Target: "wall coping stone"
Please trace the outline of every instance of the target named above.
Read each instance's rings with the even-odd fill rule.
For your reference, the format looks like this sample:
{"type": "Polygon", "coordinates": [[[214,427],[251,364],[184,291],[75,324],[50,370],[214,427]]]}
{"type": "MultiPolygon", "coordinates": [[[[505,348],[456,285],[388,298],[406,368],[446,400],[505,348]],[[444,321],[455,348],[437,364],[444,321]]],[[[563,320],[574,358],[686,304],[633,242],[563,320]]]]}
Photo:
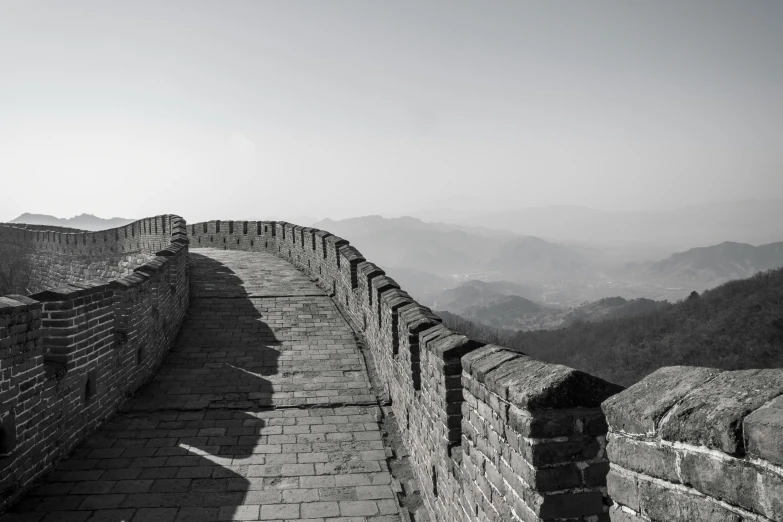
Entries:
{"type": "Polygon", "coordinates": [[[135,272],[133,273],[122,277],[112,281],[108,284],[111,285],[126,288],[134,287],[142,284],[150,278],[149,274],[142,272],[135,272]]]}
{"type": "Polygon", "coordinates": [[[418,302],[414,301],[399,308],[398,314],[402,322],[406,327],[409,334],[417,334],[437,324],[441,323],[441,319],[428,308],[421,305],[418,302]]]}
{"type": "Polygon", "coordinates": [[[722,372],[691,391],[673,407],[671,411],[661,423],[659,434],[663,440],[687,443],[719,450],[730,455],[741,456],[745,454],[745,447],[742,433],[743,419],[776,397],[783,395],[783,369],[765,369],[763,370],[743,370],[722,372]]]}
{"type": "Polygon", "coordinates": [[[25,305],[16,299],[9,296],[0,296],[0,309],[5,313],[13,313],[14,309],[21,308],[25,305]]]}
{"type": "Polygon", "coordinates": [[[674,366],[659,369],[633,385],[622,393],[609,398],[603,403],[602,408],[613,430],[636,435],[646,435],[651,436],[657,434],[659,422],[670,409],[690,391],[722,372],[718,369],[683,366],[674,366]]]}
{"type": "Polygon", "coordinates": [[[332,247],[336,249],[342,246],[350,244],[347,240],[333,234],[326,237],[327,242],[334,246],[332,247]]]}
{"type": "Polygon", "coordinates": [[[135,272],[140,272],[152,274],[162,269],[167,263],[166,258],[161,256],[156,256],[151,259],[144,264],[138,267],[133,270],[135,272]]]}
{"type": "Polygon", "coordinates": [[[453,332],[447,328],[440,324],[421,332],[420,337],[421,343],[427,347],[431,352],[446,362],[453,362],[458,361],[465,355],[485,345],[464,335],[453,332]]]}
{"type": "Polygon", "coordinates": [[[376,273],[379,275],[385,275],[385,271],[373,263],[365,260],[361,262],[357,265],[357,270],[366,276],[372,275],[376,273]]]}
{"type": "Polygon", "coordinates": [[[374,289],[378,292],[382,292],[386,290],[391,288],[400,289],[399,284],[395,280],[388,276],[384,274],[375,277],[371,280],[371,284],[374,289]]]}
{"type": "Polygon", "coordinates": [[[485,381],[486,373],[496,368],[500,365],[507,361],[515,358],[516,353],[502,347],[494,345],[487,345],[461,358],[462,359],[463,371],[481,382],[485,381]]]}
{"type": "Polygon", "coordinates": [[[396,312],[398,308],[407,304],[413,302],[413,298],[406,292],[398,288],[391,288],[383,291],[380,298],[382,302],[387,304],[392,311],[396,312]]]}
{"type": "Polygon", "coordinates": [[[783,466],[783,395],[774,399],[752,413],[743,421],[743,429],[746,451],[749,456],[764,459],[775,465],[783,466]]]}
{"type": "Polygon", "coordinates": [[[575,408],[596,408],[605,400],[625,388],[621,386],[604,380],[586,373],[563,365],[547,363],[517,352],[488,345],[463,358],[463,369],[491,391],[517,407],[527,410],[575,408]]]}
{"type": "Polygon", "coordinates": [[[12,299],[20,303],[28,305],[33,305],[40,302],[27,296],[20,295],[16,294],[9,294],[4,296],[2,296],[7,298],[12,299]]]}
{"type": "Polygon", "coordinates": [[[349,262],[357,263],[365,260],[364,256],[354,247],[349,245],[344,245],[339,247],[339,251],[342,256],[349,262]]]}
{"type": "Polygon", "coordinates": [[[52,289],[48,289],[38,293],[32,294],[31,298],[41,302],[46,302],[67,301],[81,297],[98,293],[104,290],[109,285],[88,286],[69,283],[52,289]]]}

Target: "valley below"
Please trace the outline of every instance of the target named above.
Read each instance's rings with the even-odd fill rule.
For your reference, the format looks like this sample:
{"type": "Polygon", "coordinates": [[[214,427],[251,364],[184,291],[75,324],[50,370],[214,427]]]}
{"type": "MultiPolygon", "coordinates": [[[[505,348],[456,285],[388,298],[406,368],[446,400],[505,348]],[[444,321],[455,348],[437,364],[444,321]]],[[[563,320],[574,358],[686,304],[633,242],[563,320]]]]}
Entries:
{"type": "MultiPolygon", "coordinates": [[[[313,225],[346,238],[368,258],[380,266],[419,302],[437,311],[450,313],[487,326],[512,331],[531,331],[563,328],[578,322],[595,322],[612,318],[629,317],[661,309],[683,300],[694,292],[700,294],[730,281],[748,278],[755,274],[783,266],[783,241],[757,245],[732,241],[671,251],[671,242],[640,241],[574,240],[528,236],[512,230],[462,224],[426,222],[413,217],[391,218],[367,216],[337,221],[326,219],[313,225]]],[[[773,227],[768,227],[767,237],[774,236],[773,227]]]]}

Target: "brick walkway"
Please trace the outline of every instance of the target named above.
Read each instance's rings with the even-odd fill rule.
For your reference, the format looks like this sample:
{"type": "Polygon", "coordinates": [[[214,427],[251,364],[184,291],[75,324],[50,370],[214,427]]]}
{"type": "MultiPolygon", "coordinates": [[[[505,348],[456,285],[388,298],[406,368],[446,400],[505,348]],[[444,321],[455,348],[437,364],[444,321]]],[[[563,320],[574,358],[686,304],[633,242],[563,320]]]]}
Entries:
{"type": "Polygon", "coordinates": [[[21,521],[142,521],[293,520],[356,522],[389,522],[401,520],[377,420],[379,414],[364,365],[349,328],[329,298],[294,267],[271,254],[197,249],[191,250],[191,305],[179,338],[151,383],[119,414],[63,461],[0,522],[21,521]]]}

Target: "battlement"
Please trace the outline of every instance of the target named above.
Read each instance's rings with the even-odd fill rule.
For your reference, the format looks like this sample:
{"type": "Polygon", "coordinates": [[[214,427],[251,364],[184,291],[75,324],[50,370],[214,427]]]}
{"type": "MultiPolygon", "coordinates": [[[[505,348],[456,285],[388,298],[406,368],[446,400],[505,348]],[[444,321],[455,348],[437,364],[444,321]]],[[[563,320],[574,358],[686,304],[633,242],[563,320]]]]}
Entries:
{"type": "Polygon", "coordinates": [[[0,440],[0,508],[20,494],[24,488],[47,471],[126,401],[154,372],[173,341],[188,305],[187,238],[184,219],[168,215],[141,220],[125,227],[99,232],[52,231],[40,227],[0,225],[0,248],[20,248],[29,256],[34,272],[44,275],[46,281],[36,283],[41,290],[28,296],[14,295],[0,297],[0,440]],[[116,272],[108,269],[128,254],[135,254],[136,262],[117,265],[116,272]]]}
{"type": "Polygon", "coordinates": [[[102,231],[87,231],[63,227],[35,225],[0,223],[0,243],[8,243],[27,247],[35,251],[43,251],[74,256],[95,256],[126,253],[143,252],[151,253],[163,249],[168,237],[172,237],[172,227],[179,217],[170,215],[162,215],[139,220],[124,226],[102,231]]]}
{"type": "Polygon", "coordinates": [[[182,219],[175,216],[163,215],[142,219],[125,226],[96,232],[82,231],[69,228],[19,224],[0,224],[0,249],[15,249],[24,253],[30,262],[32,286],[29,293],[37,292],[64,283],[91,281],[106,282],[129,274],[148,261],[159,251],[165,248],[172,237],[172,218],[182,219]]]}

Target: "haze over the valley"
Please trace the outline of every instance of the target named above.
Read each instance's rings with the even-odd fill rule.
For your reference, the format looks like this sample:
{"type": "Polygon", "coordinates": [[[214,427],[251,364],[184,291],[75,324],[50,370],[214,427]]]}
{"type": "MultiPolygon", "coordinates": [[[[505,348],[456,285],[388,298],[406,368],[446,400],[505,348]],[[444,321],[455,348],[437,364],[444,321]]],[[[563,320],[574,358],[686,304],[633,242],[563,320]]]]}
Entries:
{"type": "MultiPolygon", "coordinates": [[[[674,302],[732,280],[748,278],[758,273],[783,267],[783,237],[778,224],[783,222],[783,206],[757,201],[731,203],[732,208],[744,209],[743,218],[730,222],[732,236],[749,242],[727,241],[672,251],[666,242],[645,237],[635,241],[611,240],[611,236],[587,237],[575,241],[566,233],[550,227],[547,239],[514,231],[529,229],[542,220],[517,221],[505,215],[510,230],[478,226],[453,223],[423,221],[414,217],[386,218],[379,216],[297,223],[326,230],[349,240],[367,258],[380,266],[417,300],[438,310],[451,312],[493,327],[523,330],[551,329],[566,326],[578,320],[603,320],[614,317],[628,317],[660,309],[667,302],[674,302]],[[762,244],[749,243],[758,237],[777,237],[781,240],[762,244]]],[[[622,213],[623,219],[652,227],[651,219],[658,219],[658,234],[677,233],[681,241],[697,241],[701,234],[714,232],[697,224],[707,221],[729,205],[691,207],[672,214],[688,213],[695,224],[689,236],[685,227],[667,229],[666,213],[622,213]]],[[[47,216],[24,214],[13,222],[104,229],[131,221],[118,218],[107,220],[85,214],[68,220],[47,216]]],[[[521,209],[516,216],[574,211],[570,208],[521,209]]],[[[592,212],[607,220],[613,213],[592,212]]],[[[581,228],[590,225],[580,221],[581,228]]]]}

